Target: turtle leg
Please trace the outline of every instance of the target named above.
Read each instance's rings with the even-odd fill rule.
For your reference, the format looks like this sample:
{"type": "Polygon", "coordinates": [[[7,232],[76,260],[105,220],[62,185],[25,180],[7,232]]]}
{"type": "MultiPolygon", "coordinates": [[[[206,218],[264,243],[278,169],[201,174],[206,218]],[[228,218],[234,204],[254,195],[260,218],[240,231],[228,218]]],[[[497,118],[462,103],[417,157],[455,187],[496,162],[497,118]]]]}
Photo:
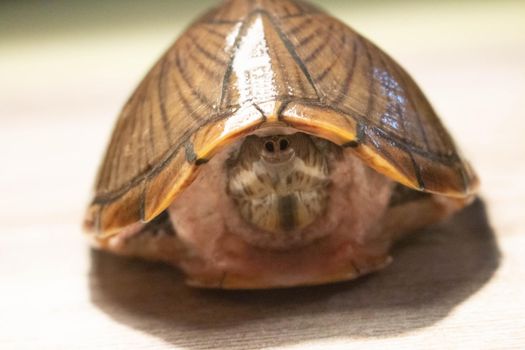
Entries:
{"type": "Polygon", "coordinates": [[[408,188],[402,185],[396,185],[388,208],[381,227],[383,232],[391,237],[393,241],[403,238],[404,236],[424,227],[442,221],[467,205],[471,202],[473,198],[454,198],[416,191],[408,188]]]}
{"type": "Polygon", "coordinates": [[[121,232],[109,238],[99,239],[93,236],[92,243],[95,248],[106,250],[119,255],[142,258],[155,261],[163,261],[173,265],[177,266],[184,253],[183,245],[180,241],[172,224],[168,213],[164,212],[151,222],[147,223],[137,223],[125,229],[121,232]]]}

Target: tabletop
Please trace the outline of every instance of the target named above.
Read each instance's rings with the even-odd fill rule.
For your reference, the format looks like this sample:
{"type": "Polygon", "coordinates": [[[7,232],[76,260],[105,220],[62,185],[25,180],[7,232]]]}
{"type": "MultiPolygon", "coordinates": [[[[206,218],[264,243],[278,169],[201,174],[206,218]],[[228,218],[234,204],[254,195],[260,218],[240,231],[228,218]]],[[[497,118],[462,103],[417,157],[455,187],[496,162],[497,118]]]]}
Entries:
{"type": "Polygon", "coordinates": [[[324,1],[322,6],[370,38],[397,59],[418,81],[480,176],[482,183],[480,197],[469,207],[447,221],[416,233],[398,244],[393,251],[394,262],[383,271],[352,282],[311,288],[250,292],[205,291],[187,288],[178,270],[159,264],[128,259],[90,250],[82,234],[81,223],[99,163],[119,109],[150,66],[197,13],[205,8],[210,1],[138,2],[25,2],[0,3],[0,195],[0,349],[270,349],[381,349],[387,348],[470,349],[525,349],[525,225],[522,218],[525,195],[525,3],[521,1],[398,2],[324,1]]]}

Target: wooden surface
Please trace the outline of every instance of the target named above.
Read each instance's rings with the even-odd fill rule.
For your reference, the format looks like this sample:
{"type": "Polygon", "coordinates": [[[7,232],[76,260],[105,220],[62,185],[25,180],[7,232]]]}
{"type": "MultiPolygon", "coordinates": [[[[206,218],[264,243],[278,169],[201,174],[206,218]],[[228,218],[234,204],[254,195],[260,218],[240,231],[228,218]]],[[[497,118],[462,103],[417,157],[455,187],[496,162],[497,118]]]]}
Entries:
{"type": "Polygon", "coordinates": [[[468,157],[479,171],[482,182],[481,200],[446,223],[425,230],[396,246],[393,265],[382,272],[354,282],[323,287],[247,293],[198,291],[185,287],[178,272],[162,265],[130,260],[90,251],[81,234],[80,223],[97,167],[118,110],[143,74],[189,19],[170,20],[166,11],[159,11],[160,19],[135,26],[120,15],[118,28],[100,20],[93,28],[79,19],[80,29],[72,25],[62,31],[45,29],[45,22],[22,18],[23,11],[38,13],[38,9],[0,8],[0,20],[10,17],[12,25],[26,26],[7,31],[0,39],[0,153],[2,160],[0,179],[0,349],[150,349],[271,348],[344,349],[424,348],[497,349],[525,349],[525,225],[523,217],[525,166],[525,7],[523,2],[486,2],[471,2],[390,4],[378,12],[379,5],[350,7],[334,1],[324,6],[372,39],[399,60],[421,84],[468,157]]]}

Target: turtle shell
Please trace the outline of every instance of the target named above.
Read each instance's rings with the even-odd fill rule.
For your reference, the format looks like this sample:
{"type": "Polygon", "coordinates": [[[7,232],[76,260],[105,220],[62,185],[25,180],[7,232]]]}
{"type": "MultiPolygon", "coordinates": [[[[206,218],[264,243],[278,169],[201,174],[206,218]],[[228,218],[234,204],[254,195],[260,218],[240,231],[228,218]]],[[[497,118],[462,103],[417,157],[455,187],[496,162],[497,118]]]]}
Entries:
{"type": "Polygon", "coordinates": [[[191,183],[200,168],[222,147],[264,126],[282,125],[327,139],[339,145],[350,148],[367,164],[379,172],[413,189],[456,197],[467,197],[476,190],[478,181],[474,171],[461,157],[451,138],[422,92],[407,72],[379,48],[344,24],[313,6],[303,2],[288,0],[228,0],[210,11],[190,26],[153,67],[124,106],[116,125],[96,182],[95,196],[88,210],[86,228],[104,236],[113,234],[132,223],[150,221],[166,209],[178,194],[191,183]]]}

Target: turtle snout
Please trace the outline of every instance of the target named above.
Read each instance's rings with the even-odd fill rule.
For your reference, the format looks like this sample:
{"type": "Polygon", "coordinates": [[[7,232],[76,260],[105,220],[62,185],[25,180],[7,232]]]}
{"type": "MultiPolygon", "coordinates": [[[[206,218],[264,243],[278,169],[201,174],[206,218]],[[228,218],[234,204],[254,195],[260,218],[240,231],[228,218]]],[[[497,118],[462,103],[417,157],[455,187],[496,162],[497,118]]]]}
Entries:
{"type": "Polygon", "coordinates": [[[265,140],[262,151],[262,155],[265,160],[269,162],[274,163],[284,162],[290,160],[293,155],[293,149],[290,140],[285,136],[280,136],[276,137],[272,137],[265,140]]]}

